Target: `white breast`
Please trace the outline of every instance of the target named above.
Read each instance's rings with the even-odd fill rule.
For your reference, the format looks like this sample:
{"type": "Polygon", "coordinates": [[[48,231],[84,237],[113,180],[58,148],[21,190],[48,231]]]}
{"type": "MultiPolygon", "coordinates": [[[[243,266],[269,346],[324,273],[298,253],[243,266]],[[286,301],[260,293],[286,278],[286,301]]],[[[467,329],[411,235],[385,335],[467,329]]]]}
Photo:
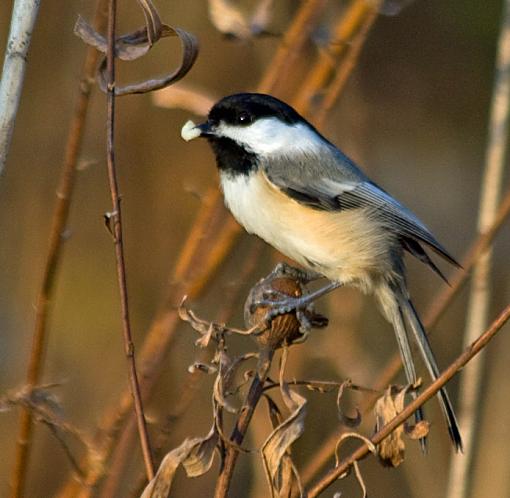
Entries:
{"type": "Polygon", "coordinates": [[[317,210],[305,206],[290,198],[273,185],[261,171],[246,175],[233,176],[225,173],[220,174],[226,204],[237,220],[248,232],[256,234],[283,253],[302,265],[323,273],[329,279],[356,284],[368,292],[371,288],[373,278],[380,275],[391,273],[392,264],[390,251],[393,242],[387,230],[365,210],[357,209],[336,212],[317,210]]]}

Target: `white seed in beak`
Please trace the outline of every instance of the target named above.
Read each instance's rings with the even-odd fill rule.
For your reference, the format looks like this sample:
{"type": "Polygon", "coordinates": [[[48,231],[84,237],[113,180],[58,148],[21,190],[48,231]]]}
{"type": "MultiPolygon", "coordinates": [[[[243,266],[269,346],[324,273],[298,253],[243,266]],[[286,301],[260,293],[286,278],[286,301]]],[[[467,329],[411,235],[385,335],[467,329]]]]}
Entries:
{"type": "Polygon", "coordinates": [[[189,141],[200,136],[201,135],[201,131],[195,124],[192,120],[188,120],[184,125],[181,130],[181,136],[185,141],[189,141]]]}

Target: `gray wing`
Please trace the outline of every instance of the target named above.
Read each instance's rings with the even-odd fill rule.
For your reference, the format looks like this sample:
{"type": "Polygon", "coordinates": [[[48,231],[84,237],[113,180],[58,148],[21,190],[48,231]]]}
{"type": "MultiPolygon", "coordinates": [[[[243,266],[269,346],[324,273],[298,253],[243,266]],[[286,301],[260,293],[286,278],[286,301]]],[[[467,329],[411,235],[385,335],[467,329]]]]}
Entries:
{"type": "Polygon", "coordinates": [[[459,266],[455,259],[443,248],[427,228],[412,212],[375,184],[348,158],[332,146],[322,151],[321,156],[315,158],[308,155],[298,159],[281,159],[262,164],[267,177],[274,184],[288,195],[299,202],[310,206],[316,209],[336,211],[347,209],[370,208],[376,216],[399,235],[403,248],[431,267],[444,278],[441,273],[425,252],[420,243],[425,244],[455,266],[459,266]]]}

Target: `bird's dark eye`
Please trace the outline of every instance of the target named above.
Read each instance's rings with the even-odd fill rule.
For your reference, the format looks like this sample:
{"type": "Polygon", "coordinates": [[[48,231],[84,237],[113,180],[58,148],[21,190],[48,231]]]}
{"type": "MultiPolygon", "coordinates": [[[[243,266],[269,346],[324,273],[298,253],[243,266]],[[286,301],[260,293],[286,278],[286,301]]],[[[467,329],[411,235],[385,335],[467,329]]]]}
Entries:
{"type": "Polygon", "coordinates": [[[252,119],[249,113],[245,112],[241,112],[237,117],[238,124],[243,125],[247,125],[251,123],[252,121],[252,119]]]}

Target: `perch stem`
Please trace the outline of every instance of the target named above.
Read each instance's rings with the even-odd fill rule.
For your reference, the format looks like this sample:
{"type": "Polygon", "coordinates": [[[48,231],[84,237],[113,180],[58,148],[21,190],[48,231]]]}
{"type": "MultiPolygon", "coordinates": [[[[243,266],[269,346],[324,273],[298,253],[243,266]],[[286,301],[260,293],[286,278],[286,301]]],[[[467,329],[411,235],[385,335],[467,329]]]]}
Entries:
{"type": "Polygon", "coordinates": [[[237,458],[239,454],[238,447],[242,443],[248,427],[256,407],[264,390],[264,384],[268,374],[274,354],[274,349],[268,349],[265,355],[261,353],[261,366],[257,369],[242,407],[237,421],[233,429],[230,439],[233,444],[227,446],[223,464],[216,486],[214,498],[223,498],[227,497],[237,458]]]}
{"type": "MultiPolygon", "coordinates": [[[[510,317],[510,304],[508,304],[487,330],[465,349],[449,367],[415,399],[411,402],[395,417],[372,437],[371,441],[374,445],[378,444],[411,416],[418,408],[435,395],[455,375],[474,357],[484,349],[490,341],[505,324],[510,317]]],[[[371,452],[367,444],[363,444],[334,468],[330,470],[310,489],[306,495],[307,498],[315,498],[327,488],[341,476],[347,472],[354,463],[367,456],[371,452]]]]}

